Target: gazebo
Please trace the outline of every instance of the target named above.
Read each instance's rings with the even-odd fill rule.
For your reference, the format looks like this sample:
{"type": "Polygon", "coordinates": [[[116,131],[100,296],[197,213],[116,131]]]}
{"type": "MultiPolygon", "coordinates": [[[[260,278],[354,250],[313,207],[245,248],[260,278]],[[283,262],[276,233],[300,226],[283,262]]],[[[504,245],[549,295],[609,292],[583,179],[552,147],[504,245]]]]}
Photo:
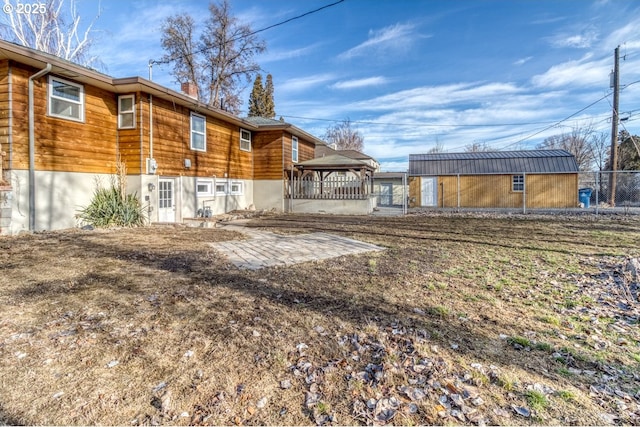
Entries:
{"type": "Polygon", "coordinates": [[[373,181],[374,167],[365,162],[337,154],[332,154],[295,164],[288,173],[287,197],[290,201],[290,205],[292,212],[294,207],[306,206],[304,212],[313,212],[330,211],[334,213],[370,213],[375,206],[375,199],[373,191],[373,181]]]}

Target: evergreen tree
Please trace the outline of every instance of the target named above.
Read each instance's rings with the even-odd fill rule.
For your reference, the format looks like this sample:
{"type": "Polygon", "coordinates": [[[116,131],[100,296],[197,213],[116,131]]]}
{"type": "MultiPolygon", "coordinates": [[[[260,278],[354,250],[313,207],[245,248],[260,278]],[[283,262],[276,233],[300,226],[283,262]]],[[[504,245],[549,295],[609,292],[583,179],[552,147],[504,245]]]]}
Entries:
{"type": "Polygon", "coordinates": [[[258,74],[255,79],[252,91],[250,95],[249,100],[248,117],[263,117],[264,111],[264,103],[265,93],[264,89],[262,85],[262,78],[260,74],[258,74]]]}
{"type": "Polygon", "coordinates": [[[274,95],[274,88],[272,76],[271,74],[268,74],[266,78],[266,83],[264,91],[264,117],[271,118],[275,118],[276,114],[275,110],[274,95]]]}

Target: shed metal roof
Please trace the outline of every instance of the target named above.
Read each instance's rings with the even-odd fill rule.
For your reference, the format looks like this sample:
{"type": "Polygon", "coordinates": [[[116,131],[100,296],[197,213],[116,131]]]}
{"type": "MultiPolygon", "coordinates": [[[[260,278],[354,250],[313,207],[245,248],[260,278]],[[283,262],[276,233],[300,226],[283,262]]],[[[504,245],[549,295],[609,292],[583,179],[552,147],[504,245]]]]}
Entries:
{"type": "Polygon", "coordinates": [[[454,153],[409,154],[409,176],[463,175],[486,174],[539,173],[578,173],[578,167],[574,156],[565,150],[525,150],[521,151],[476,152],[454,153]]]}

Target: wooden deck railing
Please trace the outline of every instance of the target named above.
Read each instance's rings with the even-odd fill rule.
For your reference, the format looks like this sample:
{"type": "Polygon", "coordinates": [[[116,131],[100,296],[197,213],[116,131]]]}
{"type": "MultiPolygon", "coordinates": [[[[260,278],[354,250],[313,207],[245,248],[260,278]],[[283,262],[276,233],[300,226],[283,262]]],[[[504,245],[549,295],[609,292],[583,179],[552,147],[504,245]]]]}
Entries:
{"type": "Polygon", "coordinates": [[[370,197],[372,190],[372,183],[370,178],[362,179],[347,177],[334,177],[323,180],[315,180],[311,179],[294,177],[287,182],[287,198],[300,199],[316,199],[339,200],[361,200],[370,197]]]}

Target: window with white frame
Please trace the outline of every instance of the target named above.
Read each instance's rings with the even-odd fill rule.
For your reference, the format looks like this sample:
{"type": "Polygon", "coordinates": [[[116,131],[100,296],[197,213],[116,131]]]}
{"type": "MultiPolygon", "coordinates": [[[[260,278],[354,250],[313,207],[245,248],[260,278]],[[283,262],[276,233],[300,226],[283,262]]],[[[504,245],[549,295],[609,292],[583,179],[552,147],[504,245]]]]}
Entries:
{"type": "Polygon", "coordinates": [[[123,129],[130,129],[135,128],[135,95],[123,95],[118,98],[118,128],[123,129]]]}
{"type": "Polygon", "coordinates": [[[193,113],[191,113],[191,125],[190,148],[193,150],[202,151],[206,151],[206,117],[193,113]]]}
{"type": "Polygon", "coordinates": [[[232,182],[230,185],[230,194],[233,195],[242,195],[243,193],[243,183],[241,182],[232,182]]]}
{"type": "Polygon", "coordinates": [[[244,151],[251,151],[251,132],[247,130],[243,129],[240,129],[240,149],[244,151]]]}
{"type": "Polygon", "coordinates": [[[211,180],[198,180],[196,184],[196,188],[197,196],[209,196],[213,194],[212,190],[213,188],[213,181],[211,180]]]}
{"type": "Polygon", "coordinates": [[[294,162],[298,162],[298,138],[294,136],[292,138],[292,161],[294,162]]]}
{"type": "Polygon", "coordinates": [[[215,189],[215,194],[218,195],[225,195],[227,194],[228,184],[227,182],[216,182],[215,189]]]}
{"type": "Polygon", "coordinates": [[[524,190],[524,175],[513,175],[512,178],[512,191],[517,192],[523,192],[524,190]]]}
{"type": "Polygon", "coordinates": [[[84,89],[82,85],[73,83],[50,75],[48,89],[48,111],[50,116],[62,118],[77,121],[84,121],[84,89]]]}

